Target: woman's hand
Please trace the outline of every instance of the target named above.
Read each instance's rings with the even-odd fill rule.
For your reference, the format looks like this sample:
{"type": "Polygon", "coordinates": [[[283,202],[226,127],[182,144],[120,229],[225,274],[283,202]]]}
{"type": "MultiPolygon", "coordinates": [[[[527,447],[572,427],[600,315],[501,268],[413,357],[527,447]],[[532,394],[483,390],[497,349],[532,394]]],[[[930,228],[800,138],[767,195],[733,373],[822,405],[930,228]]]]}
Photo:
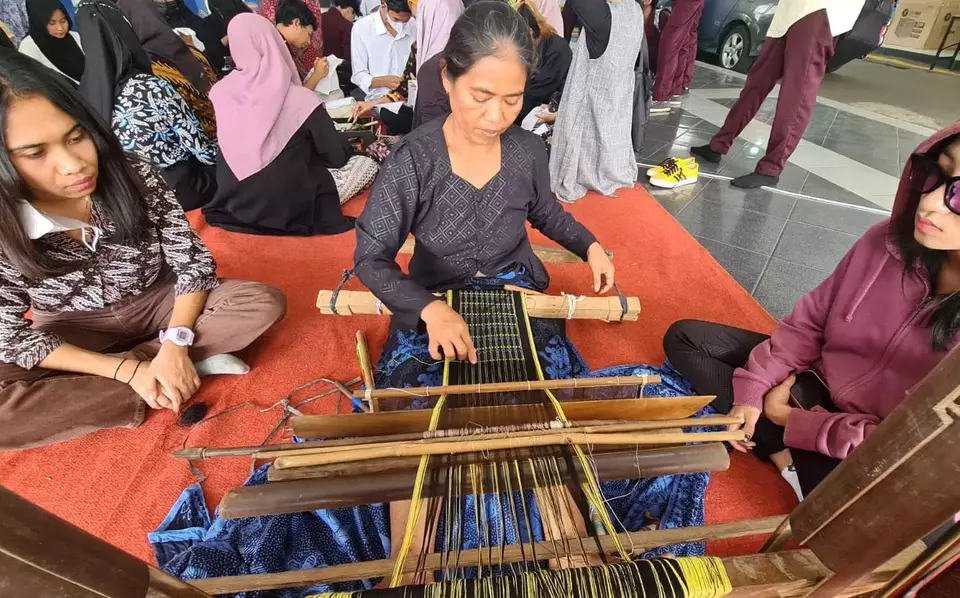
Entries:
{"type": "Polygon", "coordinates": [[[541,105],[540,107],[542,110],[537,117],[538,124],[543,123],[555,123],[557,116],[557,112],[549,112],[549,108],[548,105],[541,105]]]}
{"type": "Polygon", "coordinates": [[[731,441],[730,444],[737,451],[746,453],[755,447],[756,443],[751,440],[755,431],[755,427],[760,418],[761,410],[754,407],[743,405],[735,405],[728,414],[728,416],[741,418],[742,424],[730,424],[727,429],[732,432],[743,429],[745,441],[731,441]]]}
{"type": "Polygon", "coordinates": [[[595,242],[588,248],[587,255],[587,261],[591,269],[593,275],[594,291],[599,294],[605,293],[613,287],[614,283],[614,266],[605,251],[599,243],[595,242]]]}
{"type": "Polygon", "coordinates": [[[123,380],[123,376],[129,376],[129,380],[127,383],[152,409],[158,409],[170,408],[171,404],[170,400],[159,392],[156,379],[150,375],[149,371],[151,362],[147,361],[141,362],[130,361],[133,367],[129,367],[129,371],[120,370],[119,375],[119,379],[123,380]]]}
{"type": "Polygon", "coordinates": [[[158,390],[169,399],[171,410],[178,412],[181,405],[190,399],[200,386],[200,380],[193,364],[189,357],[186,347],[179,347],[171,342],[161,343],[161,349],[148,368],[148,373],[156,382],[159,386],[158,390]]]}
{"type": "Polygon", "coordinates": [[[360,118],[369,115],[376,104],[374,102],[362,101],[354,105],[351,118],[351,122],[356,122],[360,118]]]}
{"type": "Polygon", "coordinates": [[[314,67],[314,74],[317,78],[321,80],[326,77],[329,73],[329,63],[327,57],[319,57],[315,59],[313,69],[314,67]]]}
{"type": "Polygon", "coordinates": [[[460,315],[442,301],[436,300],[424,307],[420,315],[421,319],[425,322],[429,339],[430,355],[435,359],[453,360],[455,358],[462,360],[469,360],[473,365],[478,362],[477,353],[475,349],[466,324],[460,315]]]}
{"type": "Polygon", "coordinates": [[[764,397],[764,414],[770,421],[779,426],[785,427],[792,408],[789,403],[790,395],[790,391],[796,380],[796,375],[791,375],[780,384],[772,388],[764,397]]]}

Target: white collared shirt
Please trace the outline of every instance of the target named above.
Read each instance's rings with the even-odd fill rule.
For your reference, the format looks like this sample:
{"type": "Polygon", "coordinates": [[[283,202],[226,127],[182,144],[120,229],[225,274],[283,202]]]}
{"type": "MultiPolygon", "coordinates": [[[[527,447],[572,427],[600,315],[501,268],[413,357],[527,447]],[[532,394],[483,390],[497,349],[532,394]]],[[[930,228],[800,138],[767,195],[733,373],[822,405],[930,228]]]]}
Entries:
{"type": "Polygon", "coordinates": [[[415,19],[411,18],[404,26],[401,32],[395,38],[388,31],[378,11],[356,21],[352,29],[351,38],[351,60],[352,74],[351,81],[364,91],[367,101],[374,100],[388,93],[388,88],[371,88],[372,78],[379,76],[402,76],[409,58],[412,45],[416,39],[416,26],[415,19]]]}
{"type": "Polygon", "coordinates": [[[832,36],[836,37],[851,30],[860,14],[864,4],[864,0],[780,0],[767,34],[767,38],[776,38],[783,37],[791,26],[804,17],[819,10],[826,9],[832,36]]]}
{"type": "Polygon", "coordinates": [[[38,210],[30,203],[24,200],[18,201],[20,223],[29,238],[34,240],[39,239],[46,235],[56,232],[76,230],[81,230],[81,241],[90,251],[94,251],[103,232],[97,227],[69,217],[46,214],[38,210]]]}

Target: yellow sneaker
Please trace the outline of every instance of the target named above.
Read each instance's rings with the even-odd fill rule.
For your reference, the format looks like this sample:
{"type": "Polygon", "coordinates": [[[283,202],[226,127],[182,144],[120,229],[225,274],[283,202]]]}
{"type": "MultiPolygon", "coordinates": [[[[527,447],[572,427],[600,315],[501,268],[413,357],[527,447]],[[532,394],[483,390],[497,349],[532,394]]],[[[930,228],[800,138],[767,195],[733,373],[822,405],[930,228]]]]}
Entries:
{"type": "Polygon", "coordinates": [[[680,162],[687,164],[696,164],[696,159],[692,156],[688,158],[678,158],[672,157],[668,158],[657,166],[649,168],[646,172],[647,176],[651,177],[658,173],[663,172],[664,168],[670,165],[676,164],[680,162]]]}
{"type": "Polygon", "coordinates": [[[650,181],[651,184],[658,187],[671,189],[696,183],[698,179],[699,167],[695,161],[690,161],[678,160],[673,164],[665,166],[662,171],[651,176],[650,181]]]}

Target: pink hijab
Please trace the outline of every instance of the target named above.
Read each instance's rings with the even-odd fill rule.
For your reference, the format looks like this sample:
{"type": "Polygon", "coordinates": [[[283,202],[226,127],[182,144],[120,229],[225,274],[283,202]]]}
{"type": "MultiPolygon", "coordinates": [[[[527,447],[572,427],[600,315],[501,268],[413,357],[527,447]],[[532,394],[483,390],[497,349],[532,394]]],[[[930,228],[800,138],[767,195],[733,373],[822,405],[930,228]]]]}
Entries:
{"type": "Polygon", "coordinates": [[[417,69],[429,59],[442,51],[447,43],[453,25],[464,9],[462,0],[421,0],[416,7],[417,45],[417,69]]]}
{"type": "Polygon", "coordinates": [[[239,181],[260,171],[277,157],[297,131],[321,103],[314,92],[303,87],[296,67],[283,39],[272,23],[263,17],[252,13],[244,13],[233,18],[227,28],[236,69],[214,85],[209,95],[215,110],[219,143],[225,160],[239,181]]]}
{"type": "Polygon", "coordinates": [[[564,32],[564,26],[561,9],[557,0],[532,0],[532,2],[543,17],[554,29],[558,35],[563,36],[564,32]]]}

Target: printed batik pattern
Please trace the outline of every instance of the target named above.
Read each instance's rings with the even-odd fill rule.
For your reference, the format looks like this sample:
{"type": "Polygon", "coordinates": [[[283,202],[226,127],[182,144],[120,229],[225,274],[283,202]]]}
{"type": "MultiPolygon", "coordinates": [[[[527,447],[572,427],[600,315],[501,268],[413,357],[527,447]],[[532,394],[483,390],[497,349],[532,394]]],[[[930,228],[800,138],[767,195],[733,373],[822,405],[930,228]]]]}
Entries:
{"type": "Polygon", "coordinates": [[[188,159],[191,155],[204,164],[214,165],[219,149],[202,128],[198,119],[172,85],[154,76],[139,74],[127,80],[117,100],[113,114],[113,128],[124,150],[135,153],[163,170],[188,159]]]}

